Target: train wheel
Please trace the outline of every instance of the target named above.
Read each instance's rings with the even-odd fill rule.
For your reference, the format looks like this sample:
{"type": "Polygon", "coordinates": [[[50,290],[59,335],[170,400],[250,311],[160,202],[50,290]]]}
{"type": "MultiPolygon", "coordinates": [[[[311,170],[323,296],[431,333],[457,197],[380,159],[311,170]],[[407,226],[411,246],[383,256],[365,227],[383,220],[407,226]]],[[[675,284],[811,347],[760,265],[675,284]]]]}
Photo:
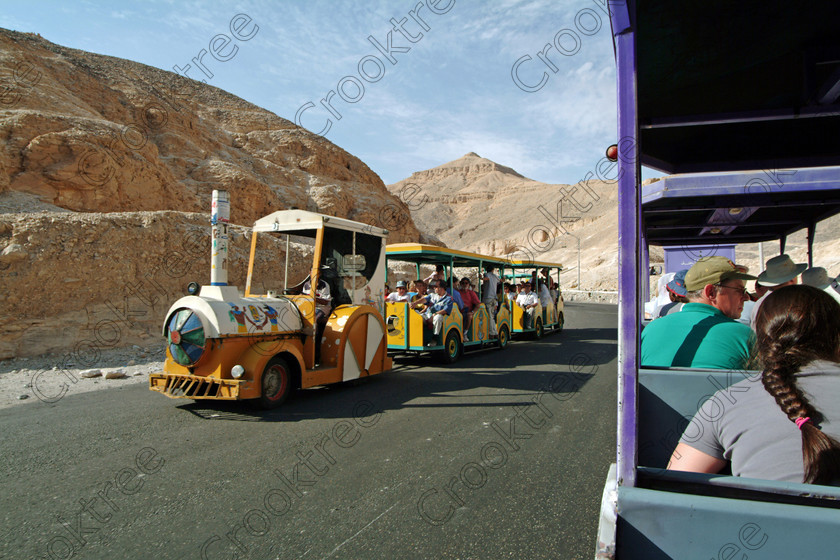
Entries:
{"type": "Polygon", "coordinates": [[[539,339],[543,337],[544,333],[542,320],[541,318],[537,318],[535,324],[534,337],[535,339],[539,339]]]}
{"type": "Polygon", "coordinates": [[[509,334],[507,326],[503,324],[500,328],[498,332],[497,344],[499,349],[504,349],[507,345],[509,341],[509,334]]]}
{"type": "Polygon", "coordinates": [[[555,326],[555,330],[559,331],[563,331],[562,330],[564,326],[564,316],[563,312],[560,312],[558,318],[558,322],[556,328],[555,326]]]}
{"type": "Polygon", "coordinates": [[[454,363],[460,356],[462,349],[461,341],[457,330],[451,329],[447,335],[444,346],[444,350],[441,353],[441,361],[448,364],[454,363]]]}
{"type": "Polygon", "coordinates": [[[286,361],[280,357],[275,357],[269,361],[262,375],[261,384],[261,388],[260,405],[266,409],[272,409],[282,404],[288,397],[292,390],[292,378],[290,370],[286,361]]]}

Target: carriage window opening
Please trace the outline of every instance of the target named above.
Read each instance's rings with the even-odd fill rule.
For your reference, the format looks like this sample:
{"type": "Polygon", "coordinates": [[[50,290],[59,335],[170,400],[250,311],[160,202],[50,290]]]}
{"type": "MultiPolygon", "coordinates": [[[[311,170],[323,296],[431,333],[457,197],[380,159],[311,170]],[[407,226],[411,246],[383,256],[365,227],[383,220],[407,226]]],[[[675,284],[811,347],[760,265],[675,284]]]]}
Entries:
{"type": "Polygon", "coordinates": [[[353,232],[326,227],[324,234],[324,245],[322,253],[322,264],[329,262],[325,259],[333,259],[337,267],[337,274],[341,277],[346,277],[358,275],[365,277],[365,283],[369,282],[376,270],[380,256],[383,241],[380,237],[359,232],[355,232],[355,248],[353,240],[354,236],[353,232]]]}
{"type": "Polygon", "coordinates": [[[304,230],[286,233],[262,232],[257,234],[257,241],[250,290],[252,294],[266,294],[269,290],[282,294],[285,289],[291,289],[302,284],[310,274],[315,251],[315,230],[304,230]]]}

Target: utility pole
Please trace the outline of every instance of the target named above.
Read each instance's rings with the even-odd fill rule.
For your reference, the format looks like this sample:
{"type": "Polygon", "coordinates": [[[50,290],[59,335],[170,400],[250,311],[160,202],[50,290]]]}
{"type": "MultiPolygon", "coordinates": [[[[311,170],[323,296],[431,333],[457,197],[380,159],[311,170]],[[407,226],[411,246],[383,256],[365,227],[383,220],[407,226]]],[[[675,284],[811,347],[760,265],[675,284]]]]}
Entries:
{"type": "Polygon", "coordinates": [[[763,273],[765,264],[764,266],[765,261],[764,260],[764,256],[763,243],[759,241],[759,271],[763,273]]]}
{"type": "Polygon", "coordinates": [[[581,241],[579,237],[569,232],[567,234],[573,237],[577,240],[577,289],[579,290],[581,289],[580,262],[581,247],[580,244],[581,241]]]}

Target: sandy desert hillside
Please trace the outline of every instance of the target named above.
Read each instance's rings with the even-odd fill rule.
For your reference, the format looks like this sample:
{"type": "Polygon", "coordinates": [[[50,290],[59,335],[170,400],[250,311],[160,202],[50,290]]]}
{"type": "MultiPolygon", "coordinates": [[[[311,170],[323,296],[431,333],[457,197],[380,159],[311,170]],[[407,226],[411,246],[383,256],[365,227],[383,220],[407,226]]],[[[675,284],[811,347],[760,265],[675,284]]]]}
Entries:
{"type": "MultiPolygon", "coordinates": [[[[391,230],[389,242],[426,240],[408,216],[407,208],[362,161],[326,140],[218,88],[134,62],[61,47],[34,35],[0,29],[0,138],[0,339],[0,359],[70,349],[88,341],[114,346],[158,336],[163,313],[189,280],[209,281],[209,212],[212,189],[230,191],[232,223],[246,225],[273,211],[296,207],[377,225],[391,230]],[[107,319],[121,325],[120,335],[95,328],[107,319]]],[[[231,275],[241,282],[246,230],[238,229],[231,275]]]]}
{"type": "MultiPolygon", "coordinates": [[[[407,203],[415,222],[421,230],[437,236],[450,247],[493,255],[561,262],[566,269],[562,281],[565,288],[577,288],[577,236],[581,245],[581,284],[585,289],[610,290],[616,287],[617,255],[616,183],[591,178],[585,185],[582,181],[575,185],[542,183],[526,178],[514,170],[470,152],[462,157],[429,170],[415,172],[408,178],[387,187],[407,203]]],[[[609,178],[609,173],[605,171],[604,178],[609,178]]]]}
{"type": "MultiPolygon", "coordinates": [[[[566,270],[561,279],[563,288],[580,288],[584,290],[617,290],[617,182],[593,179],[572,184],[548,184],[530,180],[512,169],[472,153],[429,170],[415,172],[409,177],[387,187],[407,202],[415,222],[421,230],[439,236],[449,247],[494,255],[510,255],[512,259],[530,255],[535,259],[562,262],[566,270]],[[580,287],[577,281],[578,237],[580,241],[580,287]]],[[[815,238],[814,265],[826,267],[832,275],[840,275],[840,218],[836,217],[819,224],[815,238]]],[[[759,271],[758,246],[754,244],[736,246],[737,260],[749,266],[753,272],[759,271]]],[[[788,238],[786,251],[799,262],[804,262],[806,255],[805,232],[799,232],[788,238]]],[[[765,260],[778,253],[778,243],[765,243],[765,260]]],[[[651,261],[660,264],[663,260],[662,248],[652,248],[651,261]]],[[[600,168],[604,179],[615,177],[615,171],[605,165],[600,168]]],[[[658,277],[651,277],[651,282],[654,287],[658,277]]]]}

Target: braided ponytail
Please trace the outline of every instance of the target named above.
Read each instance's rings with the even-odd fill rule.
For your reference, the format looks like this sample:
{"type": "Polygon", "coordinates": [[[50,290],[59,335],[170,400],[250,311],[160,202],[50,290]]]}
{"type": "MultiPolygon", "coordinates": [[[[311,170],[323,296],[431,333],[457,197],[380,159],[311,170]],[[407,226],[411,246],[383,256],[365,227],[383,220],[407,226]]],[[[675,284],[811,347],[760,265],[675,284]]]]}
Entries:
{"type": "Polygon", "coordinates": [[[818,426],[823,420],[822,414],[813,407],[796,383],[795,373],[813,360],[838,361],[838,349],[840,345],[840,308],[833,298],[821,290],[809,286],[795,285],[779,289],[766,298],[759,309],[756,324],[758,358],[764,369],[762,379],[764,387],[789,419],[800,427],[802,438],[803,465],[805,473],[803,483],[830,484],[840,480],[840,443],[824,433],[818,426]]]}

